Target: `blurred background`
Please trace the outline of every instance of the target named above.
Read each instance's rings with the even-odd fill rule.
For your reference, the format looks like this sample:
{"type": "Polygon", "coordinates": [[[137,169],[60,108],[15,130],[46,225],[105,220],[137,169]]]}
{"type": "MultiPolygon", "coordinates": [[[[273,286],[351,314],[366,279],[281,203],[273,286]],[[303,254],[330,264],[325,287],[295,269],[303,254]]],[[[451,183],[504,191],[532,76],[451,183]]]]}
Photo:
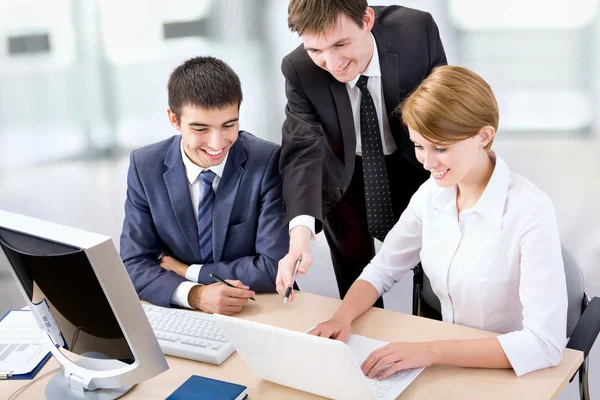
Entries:
{"type": "MultiPolygon", "coordinates": [[[[0,0],[0,208],[108,235],[118,247],[123,215],[129,151],[178,133],[167,123],[167,80],[171,71],[185,60],[198,55],[212,55],[226,61],[240,76],[245,97],[241,109],[241,128],[280,144],[285,102],[280,60],[301,42],[287,27],[287,0],[171,0],[168,4],[158,0],[18,0],[0,0]]],[[[599,0],[571,0],[568,5],[557,0],[410,0],[402,1],[380,1],[372,5],[398,4],[431,12],[437,22],[450,64],[472,68],[490,83],[499,101],[501,121],[494,148],[511,166],[549,194],[555,204],[563,246],[574,255],[585,275],[587,294],[600,296],[600,177],[600,25],[599,0]]],[[[326,241],[320,234],[313,244],[316,262],[309,274],[298,281],[304,290],[338,298],[326,241]]],[[[5,265],[0,264],[0,314],[25,304],[17,291],[5,265]]],[[[408,276],[386,295],[386,308],[410,313],[412,282],[408,276]]],[[[591,355],[590,394],[600,396],[600,345],[596,344],[591,355]]],[[[560,399],[578,399],[575,382],[560,395],[560,399]]]]}

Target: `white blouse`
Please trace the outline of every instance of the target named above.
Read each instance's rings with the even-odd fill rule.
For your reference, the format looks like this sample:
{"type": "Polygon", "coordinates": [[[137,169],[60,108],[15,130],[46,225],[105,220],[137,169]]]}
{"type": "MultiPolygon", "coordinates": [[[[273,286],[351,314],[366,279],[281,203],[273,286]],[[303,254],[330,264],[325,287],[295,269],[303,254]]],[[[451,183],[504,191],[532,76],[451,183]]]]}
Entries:
{"type": "Polygon", "coordinates": [[[539,369],[559,364],[566,344],[567,291],[557,224],[553,205],[549,197],[522,176],[510,171],[503,159],[490,152],[490,157],[495,163],[493,174],[481,197],[473,207],[462,211],[458,217],[456,203],[456,187],[439,188],[432,177],[420,187],[397,223],[387,236],[380,251],[365,269],[359,278],[367,281],[375,287],[380,295],[387,291],[420,261],[441,304],[443,321],[501,333],[498,339],[517,376],[539,369]]]}

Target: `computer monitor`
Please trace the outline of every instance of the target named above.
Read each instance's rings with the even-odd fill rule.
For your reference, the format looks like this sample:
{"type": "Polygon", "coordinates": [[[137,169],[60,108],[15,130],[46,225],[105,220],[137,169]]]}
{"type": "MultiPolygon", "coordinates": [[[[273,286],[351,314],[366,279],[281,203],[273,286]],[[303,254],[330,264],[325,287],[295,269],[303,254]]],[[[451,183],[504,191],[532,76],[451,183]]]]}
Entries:
{"type": "Polygon", "coordinates": [[[167,363],[127,273],[110,238],[92,233],[0,210],[0,264],[4,253],[13,275],[44,335],[54,356],[62,366],[62,371],[56,374],[46,386],[47,399],[107,399],[118,398],[138,383],[168,370],[167,363]]]}

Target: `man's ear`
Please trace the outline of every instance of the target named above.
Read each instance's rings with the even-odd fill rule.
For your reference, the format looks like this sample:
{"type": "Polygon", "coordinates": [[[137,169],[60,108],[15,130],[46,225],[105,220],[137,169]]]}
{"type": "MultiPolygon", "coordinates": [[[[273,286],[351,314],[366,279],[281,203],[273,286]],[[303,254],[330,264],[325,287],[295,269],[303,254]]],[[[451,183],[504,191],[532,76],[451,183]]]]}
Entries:
{"type": "Polygon", "coordinates": [[[179,131],[181,130],[177,116],[170,108],[167,108],[167,112],[169,121],[174,128],[179,131]]]}
{"type": "Polygon", "coordinates": [[[367,7],[365,11],[365,13],[363,17],[363,29],[366,28],[369,32],[372,30],[375,20],[375,16],[374,11],[371,7],[367,7]]]}

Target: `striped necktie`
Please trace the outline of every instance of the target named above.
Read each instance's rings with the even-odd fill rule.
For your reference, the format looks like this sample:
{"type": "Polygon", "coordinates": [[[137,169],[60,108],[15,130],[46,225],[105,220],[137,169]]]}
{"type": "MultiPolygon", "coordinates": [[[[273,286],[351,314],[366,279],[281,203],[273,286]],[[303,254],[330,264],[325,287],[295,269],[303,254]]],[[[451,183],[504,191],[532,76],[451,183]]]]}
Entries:
{"type": "Polygon", "coordinates": [[[209,170],[205,170],[198,176],[202,183],[201,195],[198,207],[198,232],[200,251],[203,264],[213,262],[212,232],[213,210],[215,195],[212,185],[216,175],[215,173],[209,170]]]}

